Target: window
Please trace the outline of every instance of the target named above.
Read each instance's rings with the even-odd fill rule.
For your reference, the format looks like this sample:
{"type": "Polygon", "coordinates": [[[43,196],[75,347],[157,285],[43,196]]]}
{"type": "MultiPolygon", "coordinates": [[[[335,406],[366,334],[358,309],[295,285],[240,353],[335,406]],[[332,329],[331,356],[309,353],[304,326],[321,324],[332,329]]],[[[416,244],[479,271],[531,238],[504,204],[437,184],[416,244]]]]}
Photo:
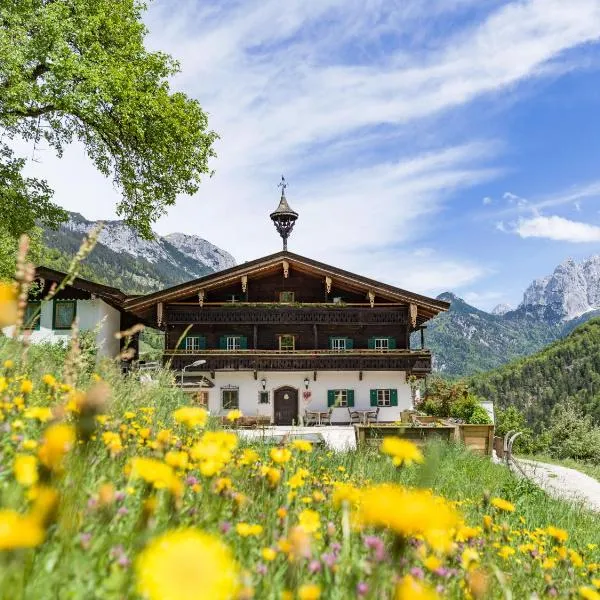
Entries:
{"type": "Polygon", "coordinates": [[[241,348],[240,337],[238,336],[227,336],[226,339],[226,349],[229,351],[237,350],[241,348]]]}
{"type": "Polygon", "coordinates": [[[200,406],[207,408],[208,406],[208,391],[201,391],[193,394],[193,403],[200,406]]]}
{"type": "Polygon", "coordinates": [[[279,335],[279,351],[295,351],[295,335],[279,335]]]}
{"type": "Polygon", "coordinates": [[[41,309],[41,301],[35,301],[33,302],[28,302],[25,310],[24,319],[24,328],[38,330],[40,329],[41,309]]]}
{"type": "Polygon", "coordinates": [[[391,390],[387,389],[377,389],[377,406],[391,406],[391,390]]]}
{"type": "Polygon", "coordinates": [[[345,338],[331,338],[331,349],[334,350],[338,351],[342,351],[347,349],[347,339],[345,338]]]}
{"type": "Polygon", "coordinates": [[[75,319],[76,311],[76,301],[72,301],[54,300],[53,319],[53,329],[70,329],[75,319]]]}
{"type": "Polygon", "coordinates": [[[269,391],[259,391],[258,396],[258,403],[261,404],[269,404],[270,400],[270,396],[269,391]]]}
{"type": "Polygon", "coordinates": [[[374,342],[374,346],[376,350],[385,350],[389,349],[389,338],[375,338],[374,342]]]}
{"type": "Polygon", "coordinates": [[[198,351],[204,349],[205,345],[201,336],[187,336],[185,339],[184,349],[187,351],[198,351]]]}
{"type": "Polygon", "coordinates": [[[354,407],[354,389],[336,389],[334,390],[328,390],[327,395],[327,403],[328,407],[354,407]]]}
{"type": "Polygon", "coordinates": [[[222,389],[222,408],[225,410],[239,409],[239,389],[222,389]]]}
{"type": "Polygon", "coordinates": [[[279,301],[282,303],[293,303],[295,300],[295,293],[291,291],[283,291],[279,293],[279,301]]]}

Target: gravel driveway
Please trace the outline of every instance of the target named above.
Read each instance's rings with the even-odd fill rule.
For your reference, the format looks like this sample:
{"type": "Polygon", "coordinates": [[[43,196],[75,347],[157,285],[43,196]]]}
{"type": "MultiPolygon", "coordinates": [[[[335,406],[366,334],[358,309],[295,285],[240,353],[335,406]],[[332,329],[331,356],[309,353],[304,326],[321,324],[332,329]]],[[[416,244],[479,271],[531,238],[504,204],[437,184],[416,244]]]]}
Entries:
{"type": "Polygon", "coordinates": [[[600,483],[591,477],[571,468],[530,460],[518,459],[518,462],[522,467],[528,477],[553,496],[573,501],[580,502],[592,510],[600,511],[600,483]]]}

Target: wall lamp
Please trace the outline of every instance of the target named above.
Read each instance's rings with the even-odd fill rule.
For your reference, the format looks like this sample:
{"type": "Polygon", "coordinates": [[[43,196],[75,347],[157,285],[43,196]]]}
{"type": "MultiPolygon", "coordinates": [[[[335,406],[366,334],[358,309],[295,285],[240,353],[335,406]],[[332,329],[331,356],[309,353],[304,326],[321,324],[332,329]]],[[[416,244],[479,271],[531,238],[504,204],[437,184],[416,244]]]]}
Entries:
{"type": "Polygon", "coordinates": [[[309,378],[307,376],[304,380],[305,389],[308,390],[310,382],[309,378]]]}
{"type": "Polygon", "coordinates": [[[263,377],[261,380],[262,389],[265,390],[267,382],[265,378],[263,377]]]}

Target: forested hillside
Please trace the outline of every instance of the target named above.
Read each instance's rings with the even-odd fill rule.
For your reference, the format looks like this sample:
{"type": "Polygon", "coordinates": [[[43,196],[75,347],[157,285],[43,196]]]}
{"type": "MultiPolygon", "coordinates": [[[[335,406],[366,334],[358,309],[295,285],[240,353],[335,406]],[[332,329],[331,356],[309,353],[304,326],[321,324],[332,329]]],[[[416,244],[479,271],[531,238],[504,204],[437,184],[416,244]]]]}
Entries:
{"type": "Polygon", "coordinates": [[[497,407],[504,408],[513,405],[523,412],[529,424],[537,429],[550,424],[551,411],[556,404],[571,401],[577,405],[584,414],[591,415],[596,424],[600,424],[600,318],[595,318],[576,328],[565,338],[557,341],[533,355],[516,361],[492,371],[473,376],[470,381],[473,390],[482,397],[494,401],[497,407]]]}

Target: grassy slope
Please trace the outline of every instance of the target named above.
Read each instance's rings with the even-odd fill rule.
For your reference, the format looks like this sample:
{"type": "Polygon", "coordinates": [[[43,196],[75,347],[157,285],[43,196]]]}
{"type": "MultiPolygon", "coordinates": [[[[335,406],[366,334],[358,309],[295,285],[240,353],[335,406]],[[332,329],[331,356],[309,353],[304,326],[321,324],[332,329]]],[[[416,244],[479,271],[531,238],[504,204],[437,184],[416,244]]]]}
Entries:
{"type": "MultiPolygon", "coordinates": [[[[233,502],[212,492],[210,482],[205,482],[196,496],[187,490],[180,510],[170,512],[166,497],[162,497],[155,524],[150,530],[139,529],[143,493],[140,487],[124,501],[129,513],[120,518],[84,508],[103,482],[113,482],[118,489],[125,489],[128,483],[122,472],[128,455],[146,454],[145,449],[135,446],[115,459],[108,458],[101,442],[97,440],[71,459],[64,481],[59,526],[51,526],[48,542],[29,559],[24,594],[27,599],[58,598],[122,598],[122,589],[131,589],[131,568],[119,569],[110,558],[111,549],[121,544],[128,557],[135,557],[149,537],[176,526],[198,526],[219,535],[223,523],[241,521],[264,524],[265,530],[261,540],[241,539],[233,530],[222,536],[232,549],[241,565],[248,569],[258,598],[279,598],[289,571],[288,563],[280,558],[270,565],[267,578],[254,575],[261,547],[273,544],[282,533],[274,514],[279,507],[288,505],[291,520],[305,506],[298,501],[289,503],[287,486],[271,490],[244,471],[232,467],[230,474],[236,490],[247,495],[250,501],[239,514],[233,502]],[[82,532],[91,532],[91,546],[84,550],[78,540],[82,532]]],[[[580,550],[600,539],[600,518],[575,506],[549,497],[531,484],[516,479],[504,468],[456,447],[435,446],[430,448],[425,466],[399,471],[376,451],[337,453],[319,451],[301,459],[316,480],[303,493],[323,489],[323,480],[329,476],[338,479],[348,477],[357,484],[388,481],[429,487],[451,499],[461,501],[461,509],[470,524],[479,524],[489,511],[482,506],[484,493],[505,498],[515,503],[517,512],[499,518],[513,531],[553,525],[570,531],[569,546],[580,550]]],[[[164,373],[156,386],[142,386],[133,379],[123,379],[111,365],[106,363],[98,369],[112,389],[111,418],[121,422],[126,411],[136,412],[135,421],[144,424],[140,407],[152,407],[156,410],[149,423],[152,428],[171,427],[170,413],[185,402],[183,394],[169,386],[170,373],[164,373]]],[[[354,596],[354,587],[358,581],[366,578],[364,546],[359,535],[353,534],[348,550],[336,573],[325,570],[320,576],[309,576],[304,566],[299,572],[300,581],[317,580],[324,589],[324,598],[343,599],[354,596]]],[[[534,589],[541,595],[546,586],[539,571],[530,574],[517,560],[502,562],[491,545],[480,550],[486,565],[496,564],[505,571],[516,598],[528,596],[534,589]]],[[[51,348],[38,347],[30,350],[24,369],[40,390],[40,376],[46,371],[58,374],[65,355],[51,348]]],[[[21,492],[10,480],[12,442],[5,438],[0,485],[3,506],[22,505],[21,492]]],[[[21,558],[15,557],[0,565],[0,586],[16,597],[16,588],[2,584],[20,578],[21,558]]],[[[334,522],[333,540],[341,541],[340,516],[326,500],[312,506],[320,512],[323,523],[334,522]]],[[[433,581],[446,584],[448,597],[462,597],[458,578],[433,581]]],[[[393,564],[384,563],[372,580],[392,581],[393,564]]],[[[0,363],[9,356],[15,358],[14,348],[0,342],[0,363]]],[[[569,584],[565,574],[556,583],[562,590],[569,584]]],[[[499,586],[495,583],[489,597],[501,597],[499,586]]],[[[85,387],[87,378],[82,370],[79,384],[85,387]]],[[[516,537],[509,543],[516,546],[526,540],[516,537]]],[[[265,461],[266,449],[258,448],[265,461]]],[[[599,563],[600,555],[592,558],[599,563]]]]}

